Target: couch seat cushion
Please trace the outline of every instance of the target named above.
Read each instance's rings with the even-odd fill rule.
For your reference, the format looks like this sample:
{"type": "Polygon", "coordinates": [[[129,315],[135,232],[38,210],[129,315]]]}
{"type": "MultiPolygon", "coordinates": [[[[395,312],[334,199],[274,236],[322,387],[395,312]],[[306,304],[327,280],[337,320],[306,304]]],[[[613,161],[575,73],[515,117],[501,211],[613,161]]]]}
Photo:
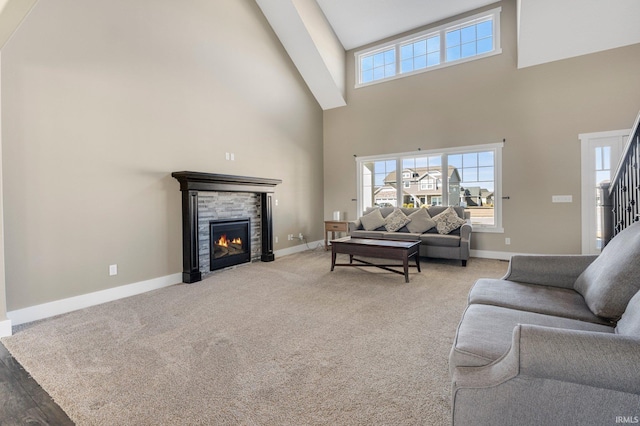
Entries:
{"type": "Polygon", "coordinates": [[[574,290],[563,288],[540,285],[520,283],[512,281],[497,279],[480,279],[474,285],[469,294],[469,304],[483,304],[499,306],[544,314],[609,325],[610,321],[598,317],[591,312],[580,294],[574,290]]]}
{"type": "Polygon", "coordinates": [[[449,359],[451,370],[463,366],[484,366],[496,360],[507,352],[511,345],[513,329],[517,324],[530,324],[558,328],[608,333],[614,333],[614,327],[571,319],[495,306],[480,304],[471,304],[467,308],[458,327],[454,343],[449,359]]]}
{"type": "Polygon", "coordinates": [[[384,234],[389,233],[386,231],[380,231],[374,230],[370,231],[362,230],[356,230],[351,232],[350,236],[357,238],[377,238],[379,239],[384,237],[384,234]]]}
{"type": "Polygon", "coordinates": [[[462,237],[454,235],[450,235],[432,234],[428,233],[426,234],[421,234],[420,239],[422,244],[430,246],[459,247],[461,238],[462,237]]]}
{"type": "Polygon", "coordinates": [[[401,232],[386,232],[383,236],[384,239],[396,240],[405,241],[419,241],[420,239],[420,234],[401,232]]]}
{"type": "Polygon", "coordinates": [[[640,222],[636,222],[619,233],[607,244],[600,254],[584,271],[577,279],[574,288],[582,294],[587,304],[593,313],[599,316],[616,320],[620,318],[630,300],[640,289],[640,236],[640,222]]]}

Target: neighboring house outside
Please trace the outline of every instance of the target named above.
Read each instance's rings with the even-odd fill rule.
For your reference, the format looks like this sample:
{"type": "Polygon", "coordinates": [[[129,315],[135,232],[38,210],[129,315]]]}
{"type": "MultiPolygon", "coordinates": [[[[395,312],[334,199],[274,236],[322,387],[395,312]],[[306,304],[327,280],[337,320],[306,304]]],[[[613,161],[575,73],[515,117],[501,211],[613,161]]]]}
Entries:
{"type": "MultiPolygon", "coordinates": [[[[411,205],[418,207],[425,205],[442,205],[443,199],[442,171],[441,167],[425,167],[423,168],[407,168],[403,169],[401,182],[403,195],[402,205],[411,205]]],[[[395,171],[388,174],[384,181],[384,185],[375,189],[374,196],[375,205],[382,206],[397,206],[396,193],[397,182],[398,180],[395,171]]],[[[460,177],[456,167],[449,165],[448,170],[449,194],[449,199],[458,201],[449,204],[456,205],[460,205],[460,177]]]]}
{"type": "Polygon", "coordinates": [[[476,187],[464,187],[462,190],[462,202],[465,207],[486,206],[493,206],[493,201],[494,193],[484,188],[476,187]]]}

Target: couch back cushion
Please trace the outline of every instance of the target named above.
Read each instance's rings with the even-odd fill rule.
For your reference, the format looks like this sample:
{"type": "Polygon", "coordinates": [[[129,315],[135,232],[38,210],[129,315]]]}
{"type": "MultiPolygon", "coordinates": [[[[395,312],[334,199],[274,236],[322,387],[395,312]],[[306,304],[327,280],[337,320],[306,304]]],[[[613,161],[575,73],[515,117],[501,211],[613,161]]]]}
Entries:
{"type": "Polygon", "coordinates": [[[374,209],[367,213],[360,218],[360,221],[364,229],[368,231],[375,230],[380,227],[384,227],[385,223],[385,220],[381,213],[380,209],[374,209]]]}
{"type": "Polygon", "coordinates": [[[576,280],[574,287],[584,298],[588,306],[593,313],[601,317],[613,320],[618,320],[624,312],[630,300],[640,289],[640,240],[640,222],[636,222],[615,236],[605,247],[595,261],[590,264],[576,280]]]}
{"type": "Polygon", "coordinates": [[[618,334],[631,336],[640,338],[640,290],[631,300],[621,318],[618,322],[615,331],[618,334]]]}
{"type": "MultiPolygon", "coordinates": [[[[384,219],[385,218],[394,211],[397,207],[379,207],[375,206],[373,207],[369,207],[363,212],[363,216],[375,210],[379,210],[384,219]]],[[[449,206],[428,206],[427,211],[431,217],[433,217],[445,211],[449,206]]],[[[465,212],[465,207],[453,206],[453,208],[459,217],[466,219],[468,215],[465,212]]],[[[400,209],[404,214],[408,216],[413,213],[420,209],[418,208],[414,208],[400,207],[400,209]]]]}

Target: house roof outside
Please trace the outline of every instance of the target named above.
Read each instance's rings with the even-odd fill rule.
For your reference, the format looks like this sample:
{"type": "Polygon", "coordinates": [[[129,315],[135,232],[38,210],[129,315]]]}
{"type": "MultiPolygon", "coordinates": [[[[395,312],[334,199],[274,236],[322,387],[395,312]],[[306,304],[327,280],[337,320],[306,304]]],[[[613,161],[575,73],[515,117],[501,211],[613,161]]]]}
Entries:
{"type": "MultiPolygon", "coordinates": [[[[441,166],[431,166],[431,167],[403,168],[403,174],[406,172],[411,173],[412,179],[415,182],[419,182],[427,178],[442,180],[442,170],[441,166]]],[[[460,183],[460,176],[456,167],[454,166],[448,166],[448,178],[449,182],[460,183]]],[[[384,184],[389,184],[396,183],[397,181],[396,171],[392,171],[385,177],[384,184]]]]}

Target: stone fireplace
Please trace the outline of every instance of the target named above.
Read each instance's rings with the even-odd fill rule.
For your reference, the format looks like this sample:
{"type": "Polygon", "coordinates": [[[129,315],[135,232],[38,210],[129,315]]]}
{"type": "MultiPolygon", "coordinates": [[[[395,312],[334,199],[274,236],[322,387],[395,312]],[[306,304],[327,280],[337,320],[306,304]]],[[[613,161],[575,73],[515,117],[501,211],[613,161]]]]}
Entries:
{"type": "MultiPolygon", "coordinates": [[[[282,180],[183,171],[171,173],[179,181],[182,194],[183,262],[183,282],[190,283],[199,281],[214,270],[254,260],[273,261],[272,196],[276,186],[282,180]],[[233,237],[230,242],[219,241],[222,235],[218,235],[225,226],[231,233],[246,232],[244,241],[240,236],[233,237]]],[[[228,241],[231,235],[226,235],[228,241]]]]}

